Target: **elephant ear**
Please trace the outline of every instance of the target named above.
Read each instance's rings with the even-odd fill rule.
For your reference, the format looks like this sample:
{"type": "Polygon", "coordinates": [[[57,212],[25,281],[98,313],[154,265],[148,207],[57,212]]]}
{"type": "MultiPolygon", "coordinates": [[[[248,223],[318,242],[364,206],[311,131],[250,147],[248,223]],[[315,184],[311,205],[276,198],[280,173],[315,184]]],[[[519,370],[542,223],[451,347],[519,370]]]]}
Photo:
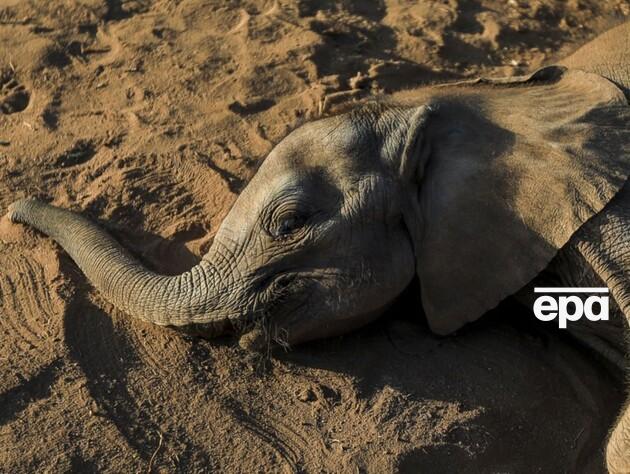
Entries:
{"type": "Polygon", "coordinates": [[[602,209],[625,183],[630,169],[630,109],[622,91],[601,76],[552,66],[525,77],[506,80],[481,80],[433,89],[422,106],[409,113],[409,126],[400,169],[403,179],[409,186],[410,203],[405,216],[414,244],[423,305],[430,326],[437,334],[447,334],[476,319],[524,286],[546,267],[556,253],[582,224],[602,209]]]}

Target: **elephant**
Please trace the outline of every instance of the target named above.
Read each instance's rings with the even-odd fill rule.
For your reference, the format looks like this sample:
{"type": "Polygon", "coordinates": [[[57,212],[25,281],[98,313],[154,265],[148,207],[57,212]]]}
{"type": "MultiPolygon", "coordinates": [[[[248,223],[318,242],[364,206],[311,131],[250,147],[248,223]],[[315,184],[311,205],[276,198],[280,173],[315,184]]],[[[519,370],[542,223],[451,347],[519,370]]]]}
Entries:
{"type": "MultiPolygon", "coordinates": [[[[625,370],[630,338],[630,210],[630,22],[601,35],[563,61],[526,75],[499,79],[480,79],[429,86],[355,104],[342,111],[299,126],[275,146],[238,198],[218,230],[209,251],[195,267],[177,276],[162,276],[149,270],[97,225],[79,215],[33,198],[20,199],[8,208],[10,221],[30,225],[59,242],[102,295],[127,314],[152,323],[210,337],[237,332],[243,347],[254,349],[273,343],[284,346],[346,333],[379,317],[410,285],[418,288],[421,303],[418,311],[437,335],[451,334],[512,296],[530,306],[536,286],[608,287],[611,299],[610,321],[570,321],[568,331],[591,350],[625,370]]],[[[630,472],[630,406],[627,402],[607,442],[606,463],[611,473],[630,472]]]]}

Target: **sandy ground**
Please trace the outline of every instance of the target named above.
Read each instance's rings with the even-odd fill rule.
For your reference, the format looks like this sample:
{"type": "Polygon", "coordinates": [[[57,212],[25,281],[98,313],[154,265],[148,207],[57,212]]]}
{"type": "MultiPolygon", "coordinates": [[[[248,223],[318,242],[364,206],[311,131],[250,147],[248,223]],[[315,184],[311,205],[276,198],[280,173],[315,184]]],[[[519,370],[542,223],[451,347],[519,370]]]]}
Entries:
{"type": "MultiPolygon", "coordinates": [[[[571,342],[531,324],[531,317],[509,303],[457,337],[437,339],[429,334],[408,296],[376,324],[350,335],[278,352],[270,361],[242,352],[232,339],[201,341],[131,320],[102,299],[58,246],[44,236],[1,219],[0,228],[0,472],[601,472],[603,438],[621,402],[622,389],[601,364],[571,342]]],[[[483,74],[508,75],[532,69],[561,56],[630,14],[625,0],[522,1],[518,0],[371,1],[99,0],[0,1],[0,215],[15,198],[33,194],[97,219],[154,270],[175,274],[188,268],[206,251],[221,220],[264,156],[287,131],[341,100],[395,91],[420,84],[483,74]]]]}

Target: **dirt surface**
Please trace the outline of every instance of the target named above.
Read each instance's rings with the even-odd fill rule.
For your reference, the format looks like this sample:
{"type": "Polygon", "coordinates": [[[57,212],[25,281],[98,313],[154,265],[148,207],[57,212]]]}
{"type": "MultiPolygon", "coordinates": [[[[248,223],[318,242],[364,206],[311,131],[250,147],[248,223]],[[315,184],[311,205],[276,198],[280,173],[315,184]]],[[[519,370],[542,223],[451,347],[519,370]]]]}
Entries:
{"type": "MultiPolygon", "coordinates": [[[[604,436],[621,404],[622,390],[605,368],[579,347],[530,323],[531,317],[507,303],[494,316],[454,337],[438,339],[429,334],[410,296],[374,325],[347,336],[306,345],[266,360],[240,350],[233,339],[198,340],[131,320],[102,299],[60,248],[47,237],[0,219],[0,472],[600,472],[604,436]]],[[[397,91],[410,86],[483,74],[506,75],[527,71],[561,56],[630,14],[626,0],[508,1],[358,1],[236,1],[5,0],[0,7],[0,213],[16,198],[33,194],[96,219],[153,269],[174,274],[191,267],[206,250],[228,208],[274,143],[299,123],[349,98],[397,91]]]]}

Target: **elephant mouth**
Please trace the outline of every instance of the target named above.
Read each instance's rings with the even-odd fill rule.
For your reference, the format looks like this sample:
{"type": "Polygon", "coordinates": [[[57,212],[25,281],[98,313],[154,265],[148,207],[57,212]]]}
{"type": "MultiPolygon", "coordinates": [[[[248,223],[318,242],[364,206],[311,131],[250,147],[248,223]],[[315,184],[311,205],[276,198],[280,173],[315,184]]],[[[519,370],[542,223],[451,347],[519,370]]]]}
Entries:
{"type": "Polygon", "coordinates": [[[239,345],[245,349],[259,351],[274,344],[279,346],[288,347],[289,334],[287,332],[288,321],[298,312],[307,307],[318,280],[312,274],[293,271],[285,271],[267,279],[256,300],[254,306],[249,312],[241,325],[234,320],[232,324],[241,335],[239,345]]]}

